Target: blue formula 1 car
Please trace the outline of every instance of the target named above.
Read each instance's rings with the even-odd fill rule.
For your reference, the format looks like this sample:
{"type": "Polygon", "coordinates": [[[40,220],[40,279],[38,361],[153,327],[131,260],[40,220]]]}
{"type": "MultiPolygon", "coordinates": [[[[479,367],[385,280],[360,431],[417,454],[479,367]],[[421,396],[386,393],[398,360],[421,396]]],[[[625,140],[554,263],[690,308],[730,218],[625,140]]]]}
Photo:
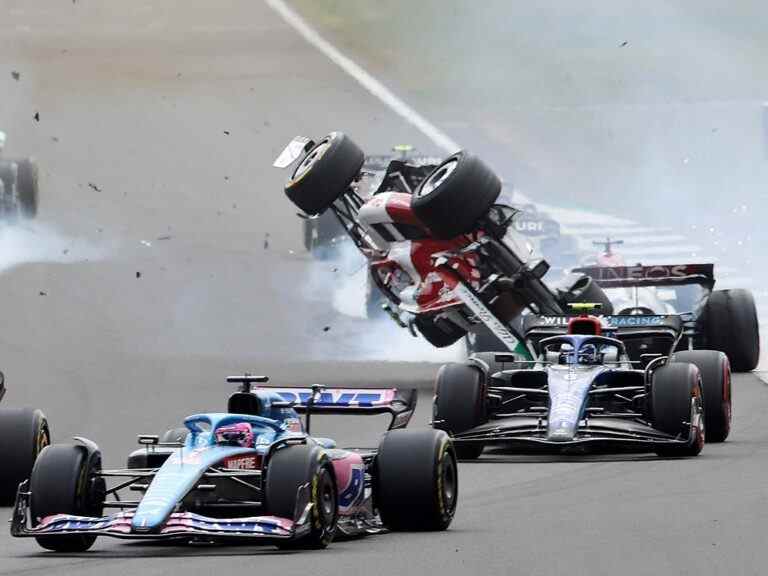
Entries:
{"type": "Polygon", "coordinates": [[[626,449],[651,452],[664,456],[697,456],[703,447],[705,428],[702,375],[698,367],[684,358],[658,356],[640,369],[630,360],[624,343],[597,317],[585,315],[570,319],[566,333],[543,338],[537,342],[538,356],[531,362],[508,353],[484,353],[471,356],[466,363],[444,365],[437,375],[433,427],[451,432],[459,458],[476,459],[487,445],[502,445],[564,451],[582,451],[592,446],[605,450],[626,449]]]}
{"type": "Polygon", "coordinates": [[[52,445],[41,452],[29,480],[20,484],[11,525],[12,536],[36,538],[41,547],[60,552],[83,551],[91,547],[98,535],[129,539],[170,539],[205,542],[247,538],[274,542],[279,547],[324,548],[337,533],[352,536],[391,530],[445,530],[451,522],[456,508],[458,483],[455,453],[446,433],[433,430],[404,430],[415,408],[416,392],[401,393],[394,389],[345,389],[253,387],[266,381],[266,377],[241,376],[227,378],[243,387],[229,398],[228,413],[197,414],[186,418],[183,429],[169,431],[161,443],[159,436],[138,436],[144,447],[129,455],[127,469],[102,471],[100,450],[93,442],[80,438],[75,445],[52,445]],[[391,414],[391,425],[376,449],[339,450],[330,439],[309,436],[310,415],[314,413],[349,414],[391,414]],[[118,497],[125,489],[144,495],[138,501],[118,497]],[[103,508],[117,508],[121,511],[104,516],[103,508]]]}

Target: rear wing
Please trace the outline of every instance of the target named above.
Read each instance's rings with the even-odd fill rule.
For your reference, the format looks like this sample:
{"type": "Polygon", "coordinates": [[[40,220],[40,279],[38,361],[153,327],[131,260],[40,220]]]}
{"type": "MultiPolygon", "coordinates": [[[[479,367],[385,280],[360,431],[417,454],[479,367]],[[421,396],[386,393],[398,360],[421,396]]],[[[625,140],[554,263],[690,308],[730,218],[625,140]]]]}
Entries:
{"type": "Polygon", "coordinates": [[[390,414],[392,418],[388,430],[406,427],[415,409],[418,397],[417,389],[400,390],[395,388],[365,388],[337,387],[329,388],[319,385],[308,387],[285,387],[264,385],[270,380],[267,376],[256,376],[247,374],[242,376],[228,376],[226,382],[241,384],[241,393],[250,393],[260,389],[267,389],[279,395],[285,403],[299,413],[307,415],[307,422],[310,415],[315,413],[328,414],[367,415],[390,414]]]}
{"type": "Polygon", "coordinates": [[[393,388],[379,389],[335,387],[331,388],[314,387],[306,388],[269,387],[272,391],[277,393],[300,414],[376,415],[381,414],[391,414],[391,420],[388,430],[406,427],[412,416],[416,406],[418,395],[416,389],[400,390],[393,388]]]}
{"type": "Polygon", "coordinates": [[[604,288],[673,286],[680,285],[699,284],[711,290],[715,283],[714,270],[714,264],[685,264],[681,265],[631,266],[607,267],[586,267],[573,269],[572,272],[582,274],[591,278],[604,288]]]}

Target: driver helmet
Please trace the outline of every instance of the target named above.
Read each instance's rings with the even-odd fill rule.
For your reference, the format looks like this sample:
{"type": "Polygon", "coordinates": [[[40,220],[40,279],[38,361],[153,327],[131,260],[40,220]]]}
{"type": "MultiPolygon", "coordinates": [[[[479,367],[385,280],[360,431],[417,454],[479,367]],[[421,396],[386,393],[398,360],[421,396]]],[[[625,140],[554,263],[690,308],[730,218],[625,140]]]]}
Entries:
{"type": "Polygon", "coordinates": [[[2,131],[0,131],[0,152],[1,154],[3,150],[6,142],[6,134],[2,131]]]}
{"type": "Polygon", "coordinates": [[[598,347],[594,344],[584,344],[580,349],[579,348],[577,362],[580,364],[592,365],[593,364],[598,364],[600,359],[598,347]]]}
{"type": "Polygon", "coordinates": [[[235,424],[219,427],[216,431],[216,442],[223,445],[236,446],[251,448],[254,446],[254,436],[251,424],[243,422],[235,424]]]}

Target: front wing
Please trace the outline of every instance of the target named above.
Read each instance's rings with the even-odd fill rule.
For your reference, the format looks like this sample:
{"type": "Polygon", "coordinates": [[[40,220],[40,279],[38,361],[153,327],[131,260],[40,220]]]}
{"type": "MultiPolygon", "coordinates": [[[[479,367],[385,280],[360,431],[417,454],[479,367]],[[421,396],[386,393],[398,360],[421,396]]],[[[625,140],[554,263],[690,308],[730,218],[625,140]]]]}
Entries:
{"type": "Polygon", "coordinates": [[[132,530],[133,511],[124,511],[101,517],[88,517],[65,514],[54,515],[44,518],[35,526],[31,526],[29,520],[29,498],[30,494],[27,490],[28,481],[20,485],[11,523],[11,535],[17,537],[31,537],[69,535],[73,534],[107,536],[125,539],[170,539],[203,537],[213,539],[247,538],[264,539],[281,539],[286,540],[302,536],[311,529],[309,522],[312,503],[307,504],[298,520],[294,521],[286,518],[271,516],[263,516],[232,518],[212,518],[189,512],[174,512],[158,531],[142,532],[132,530]]]}
{"type": "Polygon", "coordinates": [[[561,449],[583,446],[644,449],[653,450],[658,446],[685,445],[691,440],[687,437],[675,436],[666,434],[640,422],[621,418],[592,418],[582,423],[574,439],[565,441],[548,439],[546,419],[539,419],[534,417],[512,416],[485,424],[453,436],[454,443],[458,445],[465,443],[502,444],[510,446],[537,446],[543,448],[561,449]]]}

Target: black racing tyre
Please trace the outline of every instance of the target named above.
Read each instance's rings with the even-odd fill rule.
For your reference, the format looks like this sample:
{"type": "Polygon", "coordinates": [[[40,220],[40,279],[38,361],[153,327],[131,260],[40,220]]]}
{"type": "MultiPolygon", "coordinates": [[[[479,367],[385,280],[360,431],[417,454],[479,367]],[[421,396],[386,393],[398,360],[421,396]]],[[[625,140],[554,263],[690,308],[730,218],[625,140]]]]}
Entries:
{"type": "Polygon", "coordinates": [[[459,326],[448,320],[436,320],[431,316],[425,316],[417,315],[414,320],[414,324],[419,333],[432,345],[438,348],[442,348],[452,345],[466,335],[466,331],[459,326]]]}
{"type": "Polygon", "coordinates": [[[23,159],[17,161],[18,170],[17,179],[17,189],[22,215],[27,218],[32,218],[37,214],[38,202],[38,169],[36,163],[31,159],[23,159]]]}
{"type": "Polygon", "coordinates": [[[710,349],[721,351],[728,355],[733,372],[746,372],[754,370],[758,365],[760,353],[759,323],[754,299],[750,291],[742,289],[713,291],[702,307],[699,317],[699,331],[703,334],[705,346],[710,349]]]}
{"type": "Polygon", "coordinates": [[[294,519],[296,513],[297,495],[300,486],[309,484],[308,496],[313,505],[310,519],[311,525],[310,532],[298,540],[280,542],[277,546],[288,548],[324,548],[332,541],[338,520],[338,495],[333,468],[328,458],[319,447],[313,444],[285,446],[276,450],[268,460],[264,492],[268,514],[284,518],[294,519]]]}
{"type": "Polygon", "coordinates": [[[308,215],[320,214],[329,208],[347,189],[360,172],[364,161],[364,153],[351,139],[341,132],[332,132],[315,145],[300,162],[285,186],[285,193],[296,206],[308,215]]]}
{"type": "MultiPolygon", "coordinates": [[[[466,364],[451,363],[441,366],[436,379],[433,407],[433,427],[455,435],[471,429],[487,421],[487,412],[486,408],[487,396],[486,376],[479,367],[466,364]]],[[[455,443],[455,449],[458,459],[477,459],[482,453],[484,445],[478,442],[455,443]]]]}
{"type": "MultiPolygon", "coordinates": [[[[33,526],[46,517],[56,514],[68,514],[92,517],[101,517],[103,513],[103,503],[106,491],[104,479],[95,475],[101,468],[101,455],[99,451],[90,452],[86,447],[78,445],[61,444],[46,447],[41,453],[34,466],[30,480],[30,506],[33,526]]],[[[41,547],[58,552],[82,552],[88,550],[96,540],[96,535],[67,535],[65,536],[39,536],[35,538],[41,547]]]]}
{"type": "Polygon", "coordinates": [[[680,362],[693,364],[698,368],[701,376],[705,419],[706,425],[706,442],[724,442],[730,433],[732,417],[731,371],[727,356],[722,352],[710,350],[693,350],[678,352],[672,355],[671,362],[680,362]]]}
{"type": "Polygon", "coordinates": [[[24,408],[6,408],[0,410],[0,475],[0,505],[12,505],[15,499],[19,483],[29,478],[38,454],[50,443],[50,433],[48,423],[43,413],[39,410],[24,408]]]}
{"type": "Polygon", "coordinates": [[[420,430],[395,430],[388,432],[380,442],[376,458],[374,484],[374,503],[385,526],[392,530],[446,530],[450,524],[456,511],[458,495],[458,477],[455,451],[447,434],[443,431],[424,429],[420,430]]]}
{"type": "Polygon", "coordinates": [[[658,446],[655,452],[661,456],[695,456],[699,454],[704,444],[704,435],[703,414],[696,426],[691,426],[691,402],[696,401],[700,406],[702,402],[701,377],[697,366],[687,363],[670,363],[656,370],[653,374],[651,388],[651,410],[653,427],[670,435],[688,437],[687,444],[658,446]]]}
{"type": "Polygon", "coordinates": [[[170,429],[161,435],[159,441],[161,443],[184,443],[186,439],[189,434],[189,429],[185,427],[179,427],[170,429]]]}
{"type": "Polygon", "coordinates": [[[427,226],[435,237],[441,239],[449,239],[475,230],[478,220],[484,216],[496,201],[501,191],[501,182],[492,170],[478,158],[465,151],[460,151],[445,159],[420,185],[414,193],[411,204],[413,211],[417,218],[427,226]]]}

